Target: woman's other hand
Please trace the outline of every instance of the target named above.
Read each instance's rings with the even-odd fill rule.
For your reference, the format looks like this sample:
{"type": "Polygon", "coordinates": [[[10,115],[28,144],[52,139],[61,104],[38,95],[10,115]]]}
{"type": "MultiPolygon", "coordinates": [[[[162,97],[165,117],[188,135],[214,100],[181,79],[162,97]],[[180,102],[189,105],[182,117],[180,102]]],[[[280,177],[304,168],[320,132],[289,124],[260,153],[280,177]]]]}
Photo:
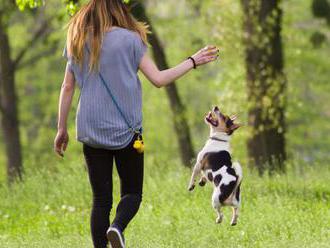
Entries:
{"type": "Polygon", "coordinates": [[[67,64],[64,79],[61,89],[59,102],[59,106],[58,123],[57,127],[58,131],[56,137],[54,141],[54,150],[59,156],[63,157],[69,141],[69,136],[67,130],[67,120],[71,105],[72,100],[75,90],[75,80],[74,75],[70,66],[68,62],[67,64]]]}
{"type": "Polygon", "coordinates": [[[54,149],[55,153],[62,157],[64,157],[64,153],[67,147],[69,140],[69,136],[67,130],[58,130],[57,134],[54,141],[54,149]]]}
{"type": "Polygon", "coordinates": [[[209,45],[201,49],[191,57],[195,60],[197,66],[203,65],[216,60],[219,56],[219,50],[216,46],[212,45],[209,45]]]}

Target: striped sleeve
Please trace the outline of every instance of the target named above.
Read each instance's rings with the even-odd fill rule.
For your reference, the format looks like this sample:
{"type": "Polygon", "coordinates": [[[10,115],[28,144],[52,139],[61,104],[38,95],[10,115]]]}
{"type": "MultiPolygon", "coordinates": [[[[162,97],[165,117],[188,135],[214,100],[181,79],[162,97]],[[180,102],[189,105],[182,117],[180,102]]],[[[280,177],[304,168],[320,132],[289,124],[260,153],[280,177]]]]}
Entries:
{"type": "Polygon", "coordinates": [[[67,68],[73,73],[72,63],[72,59],[68,56],[67,49],[66,45],[63,50],[62,56],[67,59],[67,68]]]}
{"type": "Polygon", "coordinates": [[[134,59],[134,63],[136,68],[138,68],[140,63],[143,56],[147,50],[147,45],[145,44],[144,43],[141,38],[138,34],[136,34],[133,40],[134,59]]]}

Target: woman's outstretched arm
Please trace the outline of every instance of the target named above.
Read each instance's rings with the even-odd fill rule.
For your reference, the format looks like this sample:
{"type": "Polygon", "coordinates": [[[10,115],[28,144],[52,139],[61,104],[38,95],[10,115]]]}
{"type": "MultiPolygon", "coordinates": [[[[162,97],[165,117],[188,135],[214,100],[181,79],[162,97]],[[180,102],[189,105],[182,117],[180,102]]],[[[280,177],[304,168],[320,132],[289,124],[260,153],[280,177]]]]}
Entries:
{"type": "MultiPolygon", "coordinates": [[[[152,83],[159,88],[167,85],[186,74],[186,73],[192,69],[194,65],[192,60],[188,59],[176,66],[172,68],[166,70],[160,71],[151,58],[146,54],[142,58],[140,63],[139,68],[151,83],[152,83]]],[[[199,51],[191,57],[195,60],[197,66],[203,65],[216,60],[219,56],[218,54],[219,50],[214,46],[207,46],[199,51]]]]}
{"type": "Polygon", "coordinates": [[[54,151],[59,155],[63,157],[67,146],[69,141],[69,138],[67,130],[67,120],[75,90],[75,79],[73,73],[69,70],[68,65],[66,68],[64,80],[62,84],[59,101],[58,120],[58,129],[56,137],[54,141],[54,151]]]}

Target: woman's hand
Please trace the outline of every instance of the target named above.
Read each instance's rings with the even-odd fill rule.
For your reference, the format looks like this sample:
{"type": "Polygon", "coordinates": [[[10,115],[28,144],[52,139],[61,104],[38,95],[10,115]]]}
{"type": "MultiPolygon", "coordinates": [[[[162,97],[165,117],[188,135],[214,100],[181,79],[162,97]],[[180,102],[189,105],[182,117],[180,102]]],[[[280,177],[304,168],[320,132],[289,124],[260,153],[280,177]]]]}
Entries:
{"type": "Polygon", "coordinates": [[[65,130],[59,129],[55,138],[54,143],[54,150],[59,156],[64,157],[64,153],[67,147],[69,140],[69,136],[67,130],[65,130]]]}
{"type": "MultiPolygon", "coordinates": [[[[193,68],[193,63],[190,59],[186,59],[181,63],[175,67],[160,71],[154,62],[146,52],[141,60],[139,67],[140,69],[150,82],[152,82],[157,88],[162,87],[174,82],[176,80],[184,75],[193,68]]],[[[218,56],[219,50],[214,46],[207,46],[196,53],[192,57],[195,61],[197,66],[199,66],[208,63],[217,59],[219,55],[218,56]]]]}
{"type": "Polygon", "coordinates": [[[200,50],[192,56],[191,56],[195,61],[197,66],[203,65],[216,60],[219,56],[219,50],[216,46],[212,45],[208,45],[200,50]]]}

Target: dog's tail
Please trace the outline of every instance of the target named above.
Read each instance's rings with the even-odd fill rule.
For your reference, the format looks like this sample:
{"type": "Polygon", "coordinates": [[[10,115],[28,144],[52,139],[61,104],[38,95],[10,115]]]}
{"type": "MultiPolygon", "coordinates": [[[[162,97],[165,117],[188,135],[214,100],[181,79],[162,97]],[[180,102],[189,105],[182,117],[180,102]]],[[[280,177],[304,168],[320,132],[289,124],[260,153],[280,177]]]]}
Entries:
{"type": "Polygon", "coordinates": [[[232,168],[233,167],[238,177],[239,177],[238,182],[238,183],[242,180],[243,176],[243,173],[241,165],[237,162],[233,162],[232,168]]]}

